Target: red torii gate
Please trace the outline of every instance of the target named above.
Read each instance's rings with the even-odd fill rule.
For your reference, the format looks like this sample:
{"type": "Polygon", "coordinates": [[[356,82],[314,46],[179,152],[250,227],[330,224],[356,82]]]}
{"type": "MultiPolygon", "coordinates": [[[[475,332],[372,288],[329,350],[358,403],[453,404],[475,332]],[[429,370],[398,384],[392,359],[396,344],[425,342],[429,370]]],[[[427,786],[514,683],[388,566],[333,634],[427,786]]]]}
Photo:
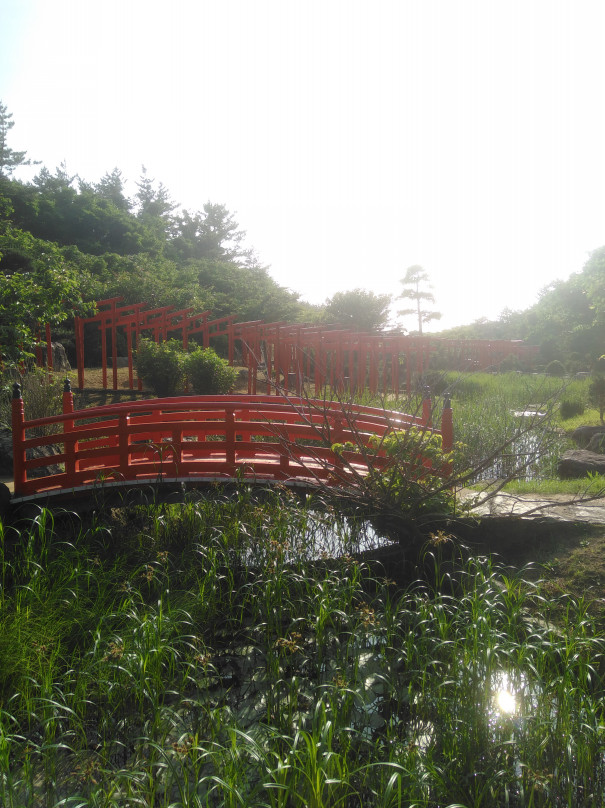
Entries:
{"type": "MultiPolygon", "coordinates": [[[[233,351],[232,316],[209,320],[210,311],[193,314],[194,306],[175,311],[171,305],[147,310],[144,303],[131,304],[117,307],[122,298],[117,297],[97,302],[97,307],[101,309],[96,315],[86,318],[75,317],[76,353],[76,361],[78,372],[78,388],[84,388],[85,359],[84,350],[84,327],[90,323],[99,327],[101,338],[101,359],[103,388],[107,389],[107,336],[111,334],[111,343],[112,385],[114,390],[118,388],[117,357],[117,341],[118,329],[124,329],[126,337],[129,383],[130,388],[134,389],[133,349],[137,347],[142,334],[149,331],[156,342],[168,338],[169,334],[180,332],[183,348],[187,350],[190,336],[201,333],[204,347],[209,347],[211,338],[225,336],[229,337],[229,361],[233,362],[233,351]]],[[[141,379],[137,379],[137,388],[142,389],[141,379]]]]}
{"type": "MultiPolygon", "coordinates": [[[[92,324],[100,329],[103,387],[107,388],[108,334],[111,338],[112,389],[118,386],[117,359],[117,335],[121,331],[125,332],[130,389],[135,389],[132,353],[144,333],[149,333],[156,342],[178,333],[185,351],[192,335],[201,334],[203,347],[209,347],[212,339],[225,336],[228,341],[228,357],[230,364],[234,363],[236,342],[240,345],[243,364],[248,367],[248,394],[257,394],[259,374],[262,370],[267,395],[279,389],[301,393],[306,383],[312,383],[318,396],[328,386],[340,392],[368,389],[373,393],[399,393],[404,381],[401,377],[403,370],[406,389],[410,391],[414,375],[421,376],[429,366],[430,355],[438,351],[461,369],[488,370],[510,356],[533,360],[538,352],[538,346],[526,346],[521,341],[491,340],[446,340],[428,336],[370,334],[332,325],[289,324],[282,321],[267,323],[260,320],[238,323],[230,316],[210,320],[211,312],[194,313],[193,307],[176,310],[170,306],[148,309],[144,303],[118,305],[123,299],[117,297],[97,302],[98,314],[88,318],[75,318],[78,388],[84,388],[84,326],[92,324]]],[[[47,352],[50,351],[50,330],[47,325],[47,352]]],[[[136,379],[137,388],[142,389],[142,382],[136,379]]]]}
{"type": "Polygon", "coordinates": [[[277,386],[288,391],[293,389],[300,394],[305,379],[313,380],[316,395],[327,385],[340,391],[368,389],[373,393],[390,391],[397,393],[400,388],[400,356],[405,356],[406,387],[410,389],[414,372],[420,374],[427,368],[432,346],[431,338],[410,337],[398,335],[376,335],[328,326],[291,325],[280,323],[253,322],[235,325],[235,338],[241,340],[244,345],[242,352],[243,361],[248,367],[249,393],[256,393],[259,365],[265,368],[267,393],[277,386]]]}

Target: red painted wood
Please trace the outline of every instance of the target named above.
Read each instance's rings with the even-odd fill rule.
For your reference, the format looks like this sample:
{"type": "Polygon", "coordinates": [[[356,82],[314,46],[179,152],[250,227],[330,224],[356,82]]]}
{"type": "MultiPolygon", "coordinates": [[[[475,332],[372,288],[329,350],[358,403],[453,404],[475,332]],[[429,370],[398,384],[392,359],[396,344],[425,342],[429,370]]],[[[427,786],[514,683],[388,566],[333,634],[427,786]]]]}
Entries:
{"type": "Polygon", "coordinates": [[[438,349],[462,370],[487,370],[495,367],[510,354],[532,361],[539,349],[535,346],[527,346],[517,341],[445,340],[424,336],[365,334],[331,325],[319,326],[255,321],[235,324],[232,316],[209,321],[210,311],[192,315],[191,307],[177,311],[168,306],[147,310],[144,304],[117,306],[123,299],[113,298],[97,303],[98,314],[76,324],[76,349],[78,356],[78,385],[84,387],[83,324],[93,324],[101,329],[103,384],[107,386],[107,339],[109,331],[112,337],[113,387],[117,388],[116,336],[118,329],[125,329],[129,360],[129,385],[133,387],[130,330],[134,332],[136,345],[144,332],[157,340],[179,333],[185,350],[192,335],[201,333],[204,347],[209,347],[213,338],[227,337],[229,363],[234,363],[236,343],[240,346],[242,358],[249,371],[248,393],[255,394],[260,364],[264,364],[267,394],[283,391],[299,393],[312,378],[317,396],[323,395],[327,386],[340,393],[369,387],[371,392],[399,393],[399,358],[405,356],[405,379],[408,392],[428,368],[431,355],[438,349]]]}
{"type": "Polygon", "coordinates": [[[237,476],[258,480],[330,480],[339,486],[350,482],[351,474],[367,474],[369,463],[377,468],[388,461],[364,450],[371,436],[422,425],[422,419],[403,413],[390,412],[363,406],[343,406],[338,402],[269,396],[222,396],[188,397],[132,402],[74,411],[72,392],[66,392],[63,399],[64,411],[62,415],[30,421],[24,421],[22,398],[13,401],[13,431],[15,443],[15,493],[16,497],[94,485],[102,481],[130,482],[161,479],[198,480],[217,476],[231,479],[237,476]],[[60,445],[63,449],[52,458],[25,459],[25,449],[43,445],[60,445]],[[27,472],[50,463],[65,465],[65,472],[30,479],[27,472]],[[350,441],[360,448],[345,452],[349,467],[330,448],[333,443],[345,443],[350,441]],[[26,438],[27,430],[43,425],[54,427],[50,436],[26,438]]]}

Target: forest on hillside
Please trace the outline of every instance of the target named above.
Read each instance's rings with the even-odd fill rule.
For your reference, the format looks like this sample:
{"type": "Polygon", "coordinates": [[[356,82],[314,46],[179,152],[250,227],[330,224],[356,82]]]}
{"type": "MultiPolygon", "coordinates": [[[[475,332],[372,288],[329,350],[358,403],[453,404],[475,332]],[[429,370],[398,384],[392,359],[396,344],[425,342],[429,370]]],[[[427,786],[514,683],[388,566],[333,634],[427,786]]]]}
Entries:
{"type": "MultiPolygon", "coordinates": [[[[210,310],[215,318],[232,315],[239,321],[329,322],[369,331],[389,329],[391,297],[360,289],[338,292],[321,307],[301,301],[297,293],[276,283],[251,248],[245,246],[246,235],[225,205],[208,201],[197,211],[185,210],[172,200],[168,189],[142,169],[133,198],[126,195],[126,180],[118,168],[108,171],[97,183],[88,182],[60,167],[52,171],[43,166],[29,183],[15,178],[16,170],[31,163],[25,154],[8,146],[13,117],[0,101],[0,345],[5,359],[13,359],[30,348],[36,325],[47,322],[70,333],[73,314],[87,315],[97,300],[118,296],[126,303],[144,302],[150,307],[173,305],[176,309],[192,306],[198,311],[210,310]]],[[[483,320],[436,335],[449,338],[520,339],[540,346],[543,361],[563,360],[571,370],[585,369],[605,351],[605,246],[593,251],[582,270],[546,288],[535,305],[522,312],[505,311],[497,321],[483,320]]]]}

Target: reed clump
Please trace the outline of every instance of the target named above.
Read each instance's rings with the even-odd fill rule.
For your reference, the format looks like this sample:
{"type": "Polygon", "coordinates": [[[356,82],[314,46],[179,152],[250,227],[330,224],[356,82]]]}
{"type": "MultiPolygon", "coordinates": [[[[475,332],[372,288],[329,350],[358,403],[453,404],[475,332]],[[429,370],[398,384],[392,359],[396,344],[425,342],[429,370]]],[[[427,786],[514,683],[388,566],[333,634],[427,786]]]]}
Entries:
{"type": "Polygon", "coordinates": [[[301,501],[286,492],[257,493],[242,485],[235,496],[216,495],[177,506],[140,506],[83,522],[74,515],[53,516],[45,510],[31,524],[3,528],[0,546],[0,799],[2,806],[272,806],[501,806],[602,805],[605,793],[603,754],[603,638],[591,618],[589,604],[567,596],[549,602],[528,575],[467,554],[442,533],[431,536],[422,560],[423,579],[402,590],[358,561],[357,551],[373,540],[362,525],[350,523],[311,499],[301,501]]]}

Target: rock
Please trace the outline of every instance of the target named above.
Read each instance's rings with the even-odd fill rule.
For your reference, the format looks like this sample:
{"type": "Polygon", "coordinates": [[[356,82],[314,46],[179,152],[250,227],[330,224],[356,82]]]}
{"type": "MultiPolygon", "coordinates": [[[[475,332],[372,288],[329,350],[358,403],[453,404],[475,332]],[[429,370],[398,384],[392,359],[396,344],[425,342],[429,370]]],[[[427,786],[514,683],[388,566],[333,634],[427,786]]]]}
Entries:
{"type": "Polygon", "coordinates": [[[58,342],[51,342],[52,353],[53,371],[58,372],[69,372],[72,370],[63,345],[58,342]]]}
{"type": "Polygon", "coordinates": [[[564,453],[558,464],[558,470],[559,476],[563,479],[584,478],[588,472],[593,473],[605,474],[605,455],[600,454],[583,449],[574,449],[564,453]]]}
{"type": "Polygon", "coordinates": [[[598,426],[580,426],[570,435],[573,441],[583,448],[587,447],[592,437],[601,433],[605,433],[605,425],[598,426]]]}
{"type": "Polygon", "coordinates": [[[8,514],[10,510],[11,491],[5,483],[0,483],[0,518],[4,519],[8,514]]]}
{"type": "MultiPolygon", "coordinates": [[[[12,431],[6,428],[0,429],[0,476],[7,476],[12,478],[13,474],[13,454],[12,431]]],[[[55,454],[59,454],[61,451],[60,447],[56,445],[35,447],[27,450],[26,455],[27,459],[46,457],[52,458],[55,454]]],[[[28,471],[28,477],[31,478],[44,476],[61,472],[61,468],[56,464],[49,464],[49,465],[36,468],[28,471]]]]}
{"type": "Polygon", "coordinates": [[[592,452],[600,454],[605,454],[605,431],[594,434],[591,438],[587,446],[586,445],[586,450],[592,452]]]}
{"type": "Polygon", "coordinates": [[[9,428],[2,428],[0,431],[0,476],[13,476],[13,455],[12,432],[9,428]]]}

